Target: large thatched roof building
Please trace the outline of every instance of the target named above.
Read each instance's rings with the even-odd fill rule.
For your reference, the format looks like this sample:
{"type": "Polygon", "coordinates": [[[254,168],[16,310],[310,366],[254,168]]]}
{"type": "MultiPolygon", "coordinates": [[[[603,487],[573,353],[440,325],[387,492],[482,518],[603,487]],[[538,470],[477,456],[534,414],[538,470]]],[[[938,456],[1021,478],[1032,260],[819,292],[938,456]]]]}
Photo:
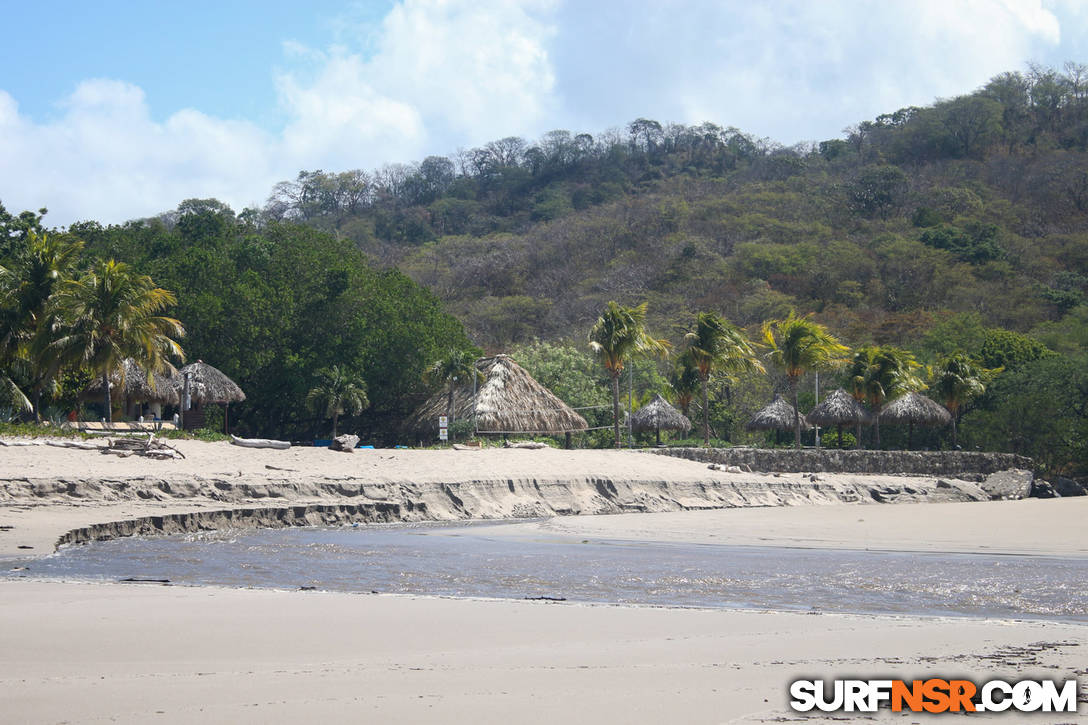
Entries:
{"type": "MultiPolygon", "coordinates": [[[[505,354],[478,360],[475,364],[484,379],[477,386],[473,397],[473,380],[459,384],[454,388],[453,405],[453,420],[475,420],[475,429],[481,433],[500,434],[535,434],[552,435],[585,430],[588,426],[586,420],[529,375],[527,371],[505,354]]],[[[447,414],[448,389],[444,389],[427,400],[410,419],[409,426],[419,434],[435,438],[438,428],[438,417],[447,414]]]]}
{"type": "Polygon", "coordinates": [[[691,429],[692,425],[689,419],[665,400],[661,395],[657,394],[652,401],[635,412],[631,417],[632,428],[635,432],[648,431],[654,431],[660,444],[660,430],[677,430],[686,433],[691,429]]]}
{"type": "MultiPolygon", "coordinates": [[[[794,429],[795,419],[795,410],[792,405],[780,396],[776,394],[772,402],[753,416],[746,425],[746,429],[750,431],[765,430],[778,430],[785,431],[794,429]]],[[[802,414],[799,418],[801,430],[808,430],[812,427],[802,414]]]]}
{"type": "MultiPolygon", "coordinates": [[[[131,358],[126,358],[123,362],[120,370],[114,372],[110,375],[111,397],[116,404],[125,401],[155,403],[170,405],[178,405],[179,399],[172,376],[155,373],[150,375],[131,358]]],[[[104,394],[102,377],[96,377],[85,390],[85,396],[101,398],[104,394]]]]}

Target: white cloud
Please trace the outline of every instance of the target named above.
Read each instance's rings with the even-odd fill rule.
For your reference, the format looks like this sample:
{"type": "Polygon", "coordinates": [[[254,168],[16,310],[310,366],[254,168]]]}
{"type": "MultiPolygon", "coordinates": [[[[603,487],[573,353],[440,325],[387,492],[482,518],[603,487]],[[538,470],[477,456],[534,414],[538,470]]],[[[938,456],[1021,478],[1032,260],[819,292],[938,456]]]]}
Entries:
{"type": "Polygon", "coordinates": [[[373,167],[389,161],[410,161],[466,143],[477,143],[531,128],[547,114],[553,79],[545,45],[551,29],[537,17],[548,12],[549,2],[406,0],[393,8],[376,29],[357,28],[359,38],[373,39],[370,57],[337,46],[324,52],[285,41],[284,54],[301,67],[274,77],[286,123],[279,133],[269,134],[252,123],[215,118],[186,107],[159,123],[151,117],[143,89],[118,80],[84,80],[58,106],[59,118],[38,124],[19,114],[15,99],[0,91],[0,198],[10,210],[50,206],[49,221],[58,225],[89,218],[113,223],[166,210],[189,197],[217,197],[237,208],[264,201],[275,182],[294,177],[300,169],[373,167]]]}
{"type": "Polygon", "coordinates": [[[52,224],[90,218],[114,222],[162,211],[189,197],[218,197],[236,208],[263,201],[276,181],[291,178],[301,169],[348,169],[416,159],[510,135],[536,136],[552,128],[595,132],[642,116],[678,122],[713,121],[786,142],[837,136],[844,126],[895,109],[969,91],[997,73],[1022,67],[1042,49],[1063,47],[1077,38],[1083,9],[1071,0],[924,0],[897,2],[784,0],[772,5],[751,2],[709,3],[698,0],[634,3],[624,0],[401,0],[381,19],[368,25],[339,24],[336,47],[316,49],[285,40],[284,61],[290,68],[253,84],[275,83],[284,119],[282,128],[269,132],[250,122],[216,118],[184,106],[164,120],[152,119],[143,89],[118,80],[84,80],[58,106],[57,118],[38,122],[19,113],[16,100],[0,89],[0,198],[11,211],[48,205],[52,224]]]}

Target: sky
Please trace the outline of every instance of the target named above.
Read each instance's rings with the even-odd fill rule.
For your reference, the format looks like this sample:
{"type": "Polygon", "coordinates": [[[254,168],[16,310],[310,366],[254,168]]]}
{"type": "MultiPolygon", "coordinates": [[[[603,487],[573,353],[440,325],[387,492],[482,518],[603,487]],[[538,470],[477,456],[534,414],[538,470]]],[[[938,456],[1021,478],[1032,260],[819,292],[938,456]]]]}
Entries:
{"type": "Polygon", "coordinates": [[[640,117],[679,123],[714,122],[786,144],[842,137],[844,127],[894,110],[972,91],[1000,72],[1025,69],[1030,61],[1058,68],[1067,61],[1088,62],[1088,3],[1077,0],[405,0],[284,2],[280,0],[42,2],[0,0],[7,28],[0,46],[0,201],[10,212],[48,207],[47,224],[60,226],[83,220],[118,223],[171,210],[186,198],[218,198],[237,209],[264,204],[275,182],[294,178],[303,169],[335,171],[410,162],[514,135],[534,140],[553,128],[597,134],[640,117]]]}

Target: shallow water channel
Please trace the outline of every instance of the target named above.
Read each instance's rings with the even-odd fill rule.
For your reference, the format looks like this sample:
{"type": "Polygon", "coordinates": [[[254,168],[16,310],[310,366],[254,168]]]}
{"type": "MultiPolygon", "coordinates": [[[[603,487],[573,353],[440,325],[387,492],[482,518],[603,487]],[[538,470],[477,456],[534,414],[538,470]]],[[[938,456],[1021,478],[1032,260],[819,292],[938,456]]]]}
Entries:
{"type": "Polygon", "coordinates": [[[61,577],[68,579],[115,580],[129,577],[163,579],[179,584],[280,588],[314,587],[328,590],[522,599],[544,597],[590,602],[706,607],[897,614],[1047,618],[1088,622],[1088,559],[936,553],[910,553],[693,544],[573,538],[543,534],[495,536],[494,522],[443,524],[408,524],[242,531],[113,540],[69,548],[43,559],[20,562],[28,570],[3,572],[8,576],[61,577]]]}

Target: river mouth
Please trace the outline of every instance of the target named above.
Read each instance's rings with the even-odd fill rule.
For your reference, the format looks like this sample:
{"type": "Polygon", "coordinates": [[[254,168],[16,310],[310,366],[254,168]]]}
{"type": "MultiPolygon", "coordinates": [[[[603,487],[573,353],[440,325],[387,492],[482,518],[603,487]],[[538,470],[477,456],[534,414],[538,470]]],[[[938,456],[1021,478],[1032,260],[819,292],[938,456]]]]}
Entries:
{"type": "Polygon", "coordinates": [[[1088,558],[808,549],[622,540],[554,535],[516,523],[504,525],[515,535],[503,536],[492,521],[224,531],[145,538],[126,538],[66,548],[49,557],[14,563],[3,575],[105,581],[128,579],[165,579],[175,584],[270,588],[312,588],[331,591],[519,599],[540,598],[596,603],[868,614],[1052,619],[1088,623],[1088,558]]]}

